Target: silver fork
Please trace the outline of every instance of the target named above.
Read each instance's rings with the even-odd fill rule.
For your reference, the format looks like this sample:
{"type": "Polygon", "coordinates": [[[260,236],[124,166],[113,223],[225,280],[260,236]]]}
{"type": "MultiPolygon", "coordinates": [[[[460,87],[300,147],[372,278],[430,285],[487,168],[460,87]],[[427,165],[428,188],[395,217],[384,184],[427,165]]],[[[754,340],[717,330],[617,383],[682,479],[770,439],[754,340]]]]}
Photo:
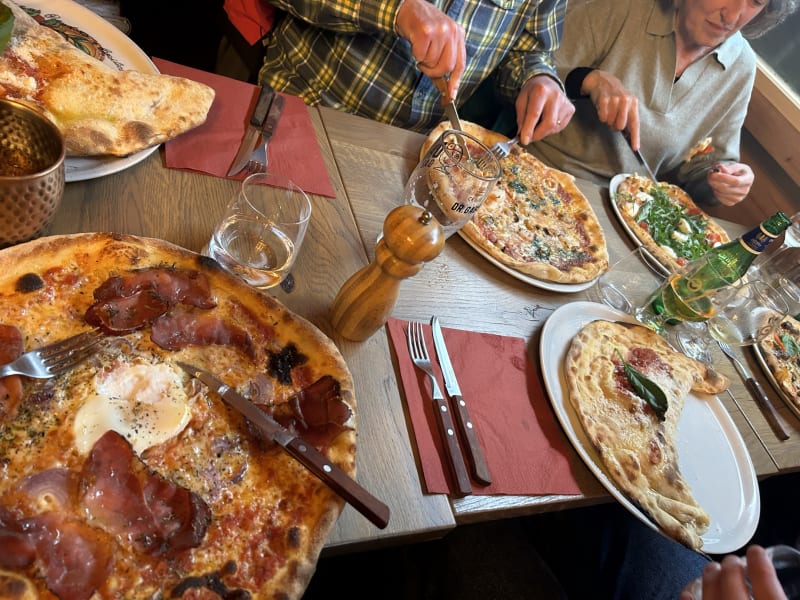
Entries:
{"type": "Polygon", "coordinates": [[[253,152],[246,166],[247,174],[260,173],[266,173],[268,166],[268,143],[273,135],[282,112],[285,100],[280,94],[275,94],[262,128],[261,134],[263,143],[258,146],[253,152]]]}
{"type": "Polygon", "coordinates": [[[472,490],[467,469],[456,433],[454,424],[447,404],[435,377],[425,342],[421,322],[409,322],[407,333],[409,351],[413,364],[427,374],[432,382],[432,396],[435,406],[435,411],[445,442],[445,449],[456,484],[458,495],[463,496],[470,494],[472,490]]]}
{"type": "Polygon", "coordinates": [[[490,149],[491,151],[498,160],[505,158],[510,152],[511,148],[519,142],[519,136],[515,136],[515,137],[507,141],[503,142],[498,142],[493,145],[490,149]]]}
{"type": "Polygon", "coordinates": [[[103,337],[102,331],[96,329],[92,329],[25,353],[10,363],[0,367],[0,377],[17,374],[35,378],[45,379],[53,377],[73,367],[94,353],[94,348],[103,337]]]}

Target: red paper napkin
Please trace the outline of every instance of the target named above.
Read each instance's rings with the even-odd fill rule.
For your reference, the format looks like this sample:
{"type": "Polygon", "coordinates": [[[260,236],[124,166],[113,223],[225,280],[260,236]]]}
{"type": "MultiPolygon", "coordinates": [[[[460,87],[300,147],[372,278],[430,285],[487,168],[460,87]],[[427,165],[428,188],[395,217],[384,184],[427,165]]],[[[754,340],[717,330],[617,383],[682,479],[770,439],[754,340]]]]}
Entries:
{"type": "MultiPolygon", "coordinates": [[[[524,339],[444,328],[443,332],[453,367],[485,454],[493,483],[487,487],[472,483],[472,493],[478,495],[504,494],[509,495],[580,494],[581,490],[572,473],[570,447],[553,414],[539,378],[538,367],[529,359],[524,339]]],[[[422,465],[427,493],[451,493],[444,452],[432,407],[430,379],[412,364],[407,347],[407,321],[389,319],[388,327],[399,365],[401,378],[422,465]]],[[[443,384],[429,326],[425,326],[426,342],[441,388],[443,384]]]]}
{"type": "MultiPolygon", "coordinates": [[[[162,73],[191,79],[213,87],[216,95],[205,123],[165,143],[166,167],[194,170],[225,178],[243,137],[257,94],[257,86],[241,81],[195,69],[153,57],[154,63],[162,73]]],[[[330,180],[307,108],[300,97],[285,95],[285,106],[273,138],[269,143],[269,171],[291,179],[305,192],[333,198],[336,194],[330,180]]],[[[233,179],[243,179],[246,174],[239,174],[233,179]]]]}

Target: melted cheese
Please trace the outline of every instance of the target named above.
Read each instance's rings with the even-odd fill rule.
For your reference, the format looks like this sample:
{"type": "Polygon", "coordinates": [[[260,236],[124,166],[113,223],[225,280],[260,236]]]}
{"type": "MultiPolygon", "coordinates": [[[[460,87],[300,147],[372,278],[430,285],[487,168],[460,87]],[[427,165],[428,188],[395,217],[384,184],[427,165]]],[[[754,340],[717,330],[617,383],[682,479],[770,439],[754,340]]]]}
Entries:
{"type": "Polygon", "coordinates": [[[113,430],[128,439],[136,453],[140,454],[146,449],[164,442],[181,432],[190,420],[191,413],[187,396],[183,388],[181,375],[167,364],[126,364],[122,363],[111,370],[98,373],[91,384],[93,390],[77,413],[73,428],[76,447],[83,454],[88,454],[95,442],[108,430],[113,430]]]}

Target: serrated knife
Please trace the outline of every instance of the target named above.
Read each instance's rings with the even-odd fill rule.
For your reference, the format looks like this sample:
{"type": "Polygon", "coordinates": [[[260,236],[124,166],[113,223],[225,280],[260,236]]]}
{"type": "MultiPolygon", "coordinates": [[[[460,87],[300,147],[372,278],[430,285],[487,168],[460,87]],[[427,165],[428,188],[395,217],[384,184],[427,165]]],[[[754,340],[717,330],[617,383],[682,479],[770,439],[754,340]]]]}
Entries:
{"type": "Polygon", "coordinates": [[[271,104],[275,95],[272,87],[268,85],[261,85],[258,98],[243,138],[240,144],[237,154],[232,163],[227,175],[230,177],[236,175],[245,168],[256,143],[261,135],[261,131],[265,121],[271,104]]]}
{"type": "Polygon", "coordinates": [[[435,315],[431,320],[434,343],[444,379],[446,390],[452,401],[457,418],[457,422],[462,435],[466,442],[466,452],[472,475],[475,480],[484,485],[491,485],[491,477],[485,457],[466,403],[463,397],[454,372],[445,343],[439,320],[435,315]]]}
{"type": "Polygon", "coordinates": [[[217,394],[230,406],[239,412],[269,438],[276,442],[288,453],[374,524],[381,529],[387,527],[390,512],[388,506],[375,497],[317,450],[311,445],[285,428],[245,397],[207,371],[177,360],[178,365],[191,376],[199,380],[217,394]]]}

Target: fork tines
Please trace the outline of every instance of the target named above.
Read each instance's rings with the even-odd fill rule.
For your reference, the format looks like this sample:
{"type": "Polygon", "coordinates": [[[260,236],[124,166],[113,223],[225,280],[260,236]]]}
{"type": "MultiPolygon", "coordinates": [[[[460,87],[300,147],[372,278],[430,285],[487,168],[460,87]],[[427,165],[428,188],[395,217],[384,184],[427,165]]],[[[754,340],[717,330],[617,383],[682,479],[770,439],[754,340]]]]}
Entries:
{"type": "Polygon", "coordinates": [[[67,339],[39,349],[38,352],[44,366],[49,370],[53,368],[60,370],[66,369],[78,363],[84,359],[92,352],[94,347],[103,338],[103,333],[98,329],[92,329],[67,339]]]}

